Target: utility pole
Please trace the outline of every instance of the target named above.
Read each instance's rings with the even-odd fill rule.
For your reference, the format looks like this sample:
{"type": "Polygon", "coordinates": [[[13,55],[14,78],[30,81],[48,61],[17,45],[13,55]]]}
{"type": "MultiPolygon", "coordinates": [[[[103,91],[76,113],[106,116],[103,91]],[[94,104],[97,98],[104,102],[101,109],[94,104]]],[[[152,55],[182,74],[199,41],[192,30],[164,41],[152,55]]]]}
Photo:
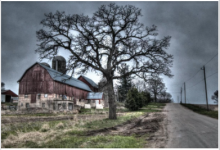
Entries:
{"type": "Polygon", "coordinates": [[[178,103],[180,103],[179,99],[179,95],[178,97],[177,95],[178,103]]]}
{"type": "Polygon", "coordinates": [[[185,99],[185,105],[186,103],[186,93],[185,82],[184,83],[184,87],[185,99]]]}
{"type": "Polygon", "coordinates": [[[207,110],[209,110],[208,103],[208,99],[207,90],[206,79],[205,66],[204,66],[200,69],[203,70],[204,74],[204,80],[205,84],[206,98],[207,110]]]}
{"type": "Polygon", "coordinates": [[[181,104],[182,102],[182,86],[181,88],[181,104]]]}

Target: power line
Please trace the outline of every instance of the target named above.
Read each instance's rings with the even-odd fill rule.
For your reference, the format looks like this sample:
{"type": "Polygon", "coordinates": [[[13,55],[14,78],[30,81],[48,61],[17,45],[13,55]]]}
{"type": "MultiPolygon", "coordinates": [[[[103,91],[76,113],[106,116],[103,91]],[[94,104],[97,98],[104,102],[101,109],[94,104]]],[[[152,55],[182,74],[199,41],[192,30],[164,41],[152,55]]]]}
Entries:
{"type": "Polygon", "coordinates": [[[199,71],[195,73],[192,77],[185,81],[186,83],[188,81],[196,75],[198,75],[196,74],[202,70],[200,69],[201,70],[197,70],[199,71]]]}
{"type": "Polygon", "coordinates": [[[201,80],[192,86],[187,88],[188,89],[196,85],[202,81],[205,79],[203,79],[201,80]]]}
{"type": "MultiPolygon", "coordinates": [[[[192,87],[196,85],[202,81],[205,79],[203,79],[201,80],[192,86],[187,88],[187,89],[192,87]]],[[[209,76],[210,77],[215,74],[219,72],[218,71],[206,77],[206,80],[209,76]]]]}
{"type": "Polygon", "coordinates": [[[212,57],[205,65],[209,63],[211,60],[217,56],[218,56],[218,53],[212,57]]]}
{"type": "MultiPolygon", "coordinates": [[[[192,77],[185,81],[186,82],[190,80],[191,79],[201,71],[201,69],[199,69],[192,77]]],[[[206,65],[207,64],[213,59],[217,56],[218,56],[218,53],[214,55],[209,61],[204,64],[206,65]]]]}
{"type": "Polygon", "coordinates": [[[210,77],[215,74],[219,72],[218,71],[214,73],[206,77],[206,78],[210,77]]]}

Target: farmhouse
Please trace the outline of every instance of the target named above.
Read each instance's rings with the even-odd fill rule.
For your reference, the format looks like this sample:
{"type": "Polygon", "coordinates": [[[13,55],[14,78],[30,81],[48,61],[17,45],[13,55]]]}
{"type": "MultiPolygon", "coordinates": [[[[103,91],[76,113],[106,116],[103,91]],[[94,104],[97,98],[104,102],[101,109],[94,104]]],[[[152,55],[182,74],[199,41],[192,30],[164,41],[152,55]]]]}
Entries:
{"type": "Polygon", "coordinates": [[[92,107],[96,107],[101,105],[103,109],[104,104],[104,100],[103,93],[98,91],[98,85],[93,81],[85,76],[81,76],[77,79],[76,79],[65,74],[66,72],[64,61],[65,59],[60,56],[58,56],[53,59],[52,66],[54,68],[50,68],[49,64],[36,62],[26,70],[20,79],[18,80],[19,84],[19,96],[18,109],[35,108],[43,108],[53,110],[73,110],[74,106],[78,106],[83,107],[88,104],[92,107]]]}
{"type": "Polygon", "coordinates": [[[9,102],[7,103],[11,102],[15,102],[13,101],[17,99],[16,98],[18,97],[18,95],[14,93],[14,92],[9,89],[8,90],[2,89],[1,90],[1,102],[9,102]]]}

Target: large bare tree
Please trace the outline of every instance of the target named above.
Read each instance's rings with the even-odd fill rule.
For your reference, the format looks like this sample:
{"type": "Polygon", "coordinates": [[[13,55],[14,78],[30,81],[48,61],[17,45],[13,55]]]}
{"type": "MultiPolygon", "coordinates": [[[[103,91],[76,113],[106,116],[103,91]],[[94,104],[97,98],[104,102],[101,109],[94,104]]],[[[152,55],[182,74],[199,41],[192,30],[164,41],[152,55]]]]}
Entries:
{"type": "Polygon", "coordinates": [[[58,50],[65,50],[70,52],[70,55],[67,66],[69,70],[72,70],[72,74],[76,72],[76,68],[78,73],[85,73],[88,71],[93,71],[101,73],[107,80],[108,93],[109,97],[109,119],[116,119],[116,107],[114,99],[113,80],[121,78],[122,75],[116,75],[121,67],[121,64],[126,63],[129,65],[129,69],[127,73],[123,75],[125,76],[133,74],[141,78],[145,78],[151,74],[162,74],[171,77],[171,73],[170,68],[172,64],[173,57],[166,52],[167,47],[169,46],[170,36],[165,37],[159,40],[154,37],[157,35],[155,24],[151,27],[146,27],[141,23],[139,21],[139,17],[142,16],[140,9],[131,5],[119,6],[113,3],[106,5],[102,5],[95,13],[91,14],[91,17],[81,14],[66,15],[64,12],[60,12],[45,14],[45,18],[41,22],[44,28],[37,31],[37,36],[39,43],[36,52],[40,54],[40,58],[42,59],[46,58],[51,59],[58,53],[58,50]]]}
{"type": "Polygon", "coordinates": [[[153,76],[149,78],[148,81],[148,90],[152,93],[154,97],[154,101],[157,102],[157,97],[161,95],[166,90],[165,85],[162,80],[163,79],[157,76],[153,76]]]}

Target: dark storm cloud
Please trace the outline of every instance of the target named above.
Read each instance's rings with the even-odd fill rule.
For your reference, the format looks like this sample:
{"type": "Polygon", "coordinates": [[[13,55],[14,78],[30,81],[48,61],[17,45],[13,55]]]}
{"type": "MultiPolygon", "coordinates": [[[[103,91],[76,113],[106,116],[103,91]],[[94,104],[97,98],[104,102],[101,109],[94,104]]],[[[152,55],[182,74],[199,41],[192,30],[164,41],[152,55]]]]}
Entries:
{"type": "MultiPolygon", "coordinates": [[[[168,89],[176,101],[177,94],[172,91],[179,91],[183,82],[192,76],[213,56],[218,52],[218,2],[115,2],[120,5],[130,4],[142,9],[143,16],[139,20],[147,26],[154,24],[158,27],[158,38],[161,38],[165,36],[172,36],[171,43],[167,53],[174,55],[174,60],[172,72],[175,76],[171,79],[164,77],[164,80],[168,89]]],[[[68,14],[81,14],[92,15],[92,13],[96,11],[101,4],[107,4],[110,2],[2,2],[2,41],[1,54],[2,64],[1,77],[2,81],[6,83],[6,88],[9,88],[16,92],[18,91],[18,86],[17,81],[28,67],[38,60],[38,56],[34,51],[37,47],[36,31],[43,27],[39,23],[44,17],[44,13],[54,12],[57,10],[64,11],[68,14]]],[[[209,93],[209,100],[211,95],[217,88],[217,76],[213,75],[207,82],[209,93]]],[[[217,70],[217,58],[214,58],[207,66],[207,75],[211,74],[217,70]]],[[[192,80],[186,83],[187,87],[189,87],[194,84],[203,77],[202,70],[192,80]]],[[[203,102],[204,94],[204,83],[202,82],[198,86],[202,89],[199,89],[196,85],[194,90],[199,93],[203,102]]],[[[190,94],[191,89],[187,89],[188,99],[194,99],[193,94],[190,94]]]]}

